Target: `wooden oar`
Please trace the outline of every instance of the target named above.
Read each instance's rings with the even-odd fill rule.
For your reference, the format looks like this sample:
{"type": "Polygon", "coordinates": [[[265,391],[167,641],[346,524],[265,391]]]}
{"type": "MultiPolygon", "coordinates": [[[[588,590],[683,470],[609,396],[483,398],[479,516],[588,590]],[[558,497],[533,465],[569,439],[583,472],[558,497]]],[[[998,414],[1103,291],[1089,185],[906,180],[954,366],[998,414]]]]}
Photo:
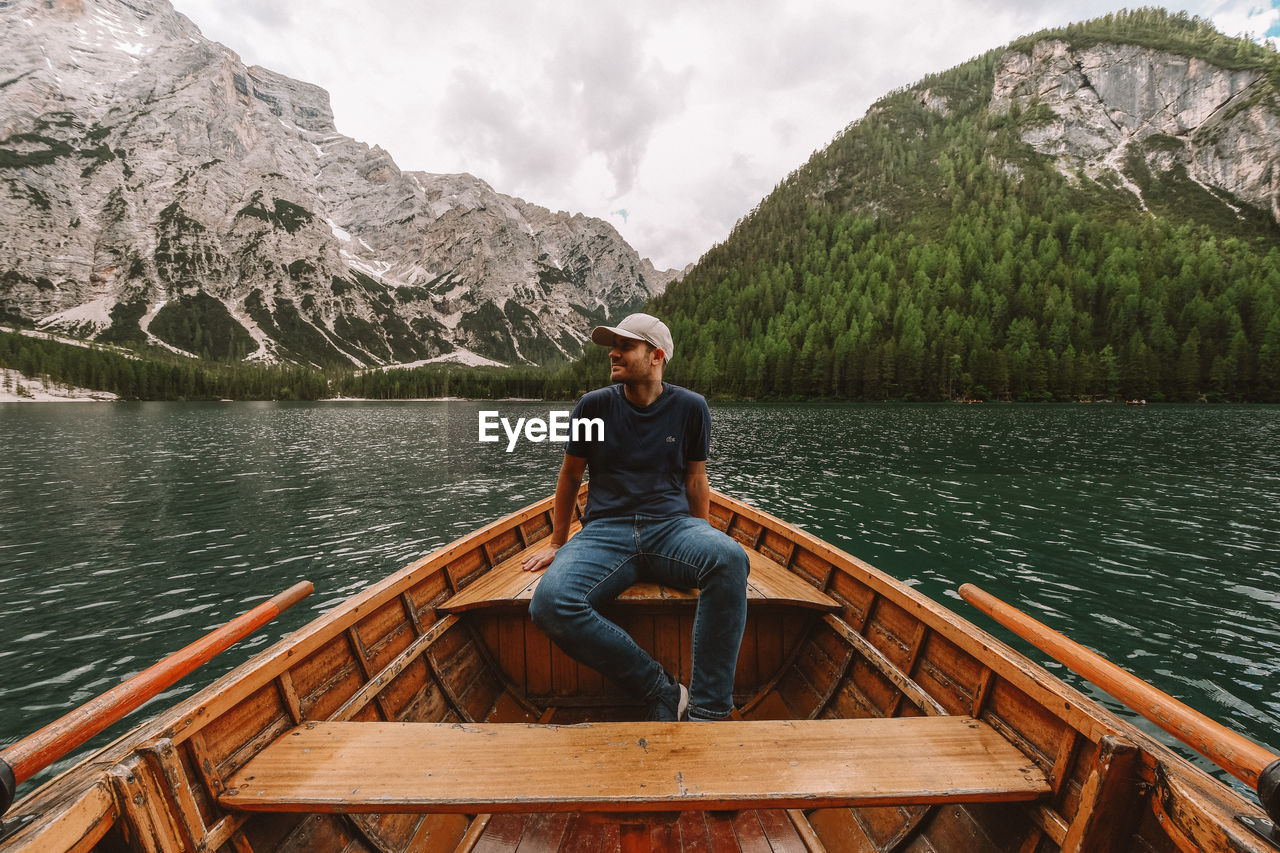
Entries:
{"type": "Polygon", "coordinates": [[[314,588],[310,582],[303,581],[236,618],[0,752],[0,816],[5,813],[12,801],[17,786],[142,705],[197,668],[267,623],[312,592],[314,588]]]}
{"type": "Polygon", "coordinates": [[[1264,808],[1275,823],[1280,827],[1280,757],[1245,737],[1184,704],[1122,668],[972,584],[964,584],[958,590],[962,598],[1019,636],[1091,682],[1185,743],[1229,773],[1255,789],[1264,808]]]}

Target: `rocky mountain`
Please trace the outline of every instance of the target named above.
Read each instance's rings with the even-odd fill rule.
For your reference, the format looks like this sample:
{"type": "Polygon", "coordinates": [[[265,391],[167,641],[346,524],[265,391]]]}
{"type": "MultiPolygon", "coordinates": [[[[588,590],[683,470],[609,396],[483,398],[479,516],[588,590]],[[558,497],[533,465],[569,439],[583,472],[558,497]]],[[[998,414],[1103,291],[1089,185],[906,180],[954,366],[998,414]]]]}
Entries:
{"type": "Polygon", "coordinates": [[[1034,41],[1029,52],[1011,50],[1000,56],[989,109],[995,115],[1041,109],[1045,118],[1028,126],[1020,137],[1036,151],[1052,156],[1066,175],[1082,169],[1091,179],[1113,174],[1143,202],[1142,193],[1126,172],[1128,157],[1137,155],[1158,172],[1167,173],[1180,166],[1191,180],[1229,204],[1232,197],[1269,212],[1280,223],[1280,111],[1271,77],[1261,68],[1223,68],[1200,58],[1132,44],[1097,43],[1076,48],[1058,37],[1034,41]]]}
{"type": "Polygon", "coordinates": [[[1202,19],[1143,8],[1035,34],[888,94],[785,180],[656,302],[678,339],[699,341],[671,366],[671,379],[707,393],[757,397],[839,397],[861,399],[1055,399],[1252,400],[1280,402],[1280,53],[1259,44],[1223,35],[1202,19]]]}
{"type": "Polygon", "coordinates": [[[0,0],[0,182],[6,199],[0,211],[0,316],[101,340],[157,344],[191,355],[369,366],[439,359],[536,363],[578,354],[592,324],[648,301],[677,276],[643,260],[606,221],[550,210],[501,194],[474,176],[401,171],[386,151],[338,134],[325,90],[242,62],[233,51],[208,39],[164,0],[0,0]]]}

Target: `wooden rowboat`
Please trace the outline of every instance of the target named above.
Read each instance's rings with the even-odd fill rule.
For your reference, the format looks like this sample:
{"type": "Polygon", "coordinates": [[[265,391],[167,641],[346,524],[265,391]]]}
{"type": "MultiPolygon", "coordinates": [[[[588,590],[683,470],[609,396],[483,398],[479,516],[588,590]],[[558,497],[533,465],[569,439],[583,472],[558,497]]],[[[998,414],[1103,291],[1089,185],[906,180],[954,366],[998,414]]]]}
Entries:
{"type": "MultiPolygon", "coordinates": [[[[521,555],[551,533],[549,498],[478,530],[375,584],[21,799],[6,815],[5,851],[453,851],[514,850],[1149,851],[1233,850],[1275,853],[1268,817],[1254,800],[1216,779],[965,619],[857,559],[766,513],[715,493],[712,520],[744,545],[751,558],[748,624],[737,671],[734,720],[710,725],[634,722],[640,711],[611,682],[569,660],[531,624],[526,607],[537,576],[519,571],[521,555]]],[[[672,672],[687,680],[694,593],[637,585],[615,603],[611,614],[672,672]]]]}

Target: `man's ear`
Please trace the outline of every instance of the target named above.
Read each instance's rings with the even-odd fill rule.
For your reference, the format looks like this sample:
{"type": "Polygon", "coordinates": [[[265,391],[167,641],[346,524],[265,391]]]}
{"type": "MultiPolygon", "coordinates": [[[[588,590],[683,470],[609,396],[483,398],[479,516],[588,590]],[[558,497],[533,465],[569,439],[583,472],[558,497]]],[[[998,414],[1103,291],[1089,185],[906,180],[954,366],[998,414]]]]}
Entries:
{"type": "Polygon", "coordinates": [[[660,363],[665,361],[667,357],[665,351],[660,348],[655,347],[653,351],[660,363]]]}

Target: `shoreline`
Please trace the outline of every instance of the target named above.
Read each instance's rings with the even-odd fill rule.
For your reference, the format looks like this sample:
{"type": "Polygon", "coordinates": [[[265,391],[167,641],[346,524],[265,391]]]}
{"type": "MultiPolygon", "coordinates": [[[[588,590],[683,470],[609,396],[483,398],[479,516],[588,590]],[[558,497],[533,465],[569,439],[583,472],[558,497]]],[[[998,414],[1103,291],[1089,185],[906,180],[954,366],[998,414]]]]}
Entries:
{"type": "Polygon", "coordinates": [[[0,368],[0,403],[65,402],[115,402],[120,400],[119,396],[111,392],[74,387],[61,386],[38,377],[27,377],[12,368],[0,368]]]}
{"type": "Polygon", "coordinates": [[[381,398],[333,397],[302,401],[261,400],[224,398],[216,400],[126,400],[111,392],[74,387],[64,387],[48,383],[41,379],[27,377],[9,368],[0,368],[0,403],[89,402],[207,402],[234,403],[289,402],[324,403],[397,403],[452,402],[494,403],[511,402],[557,402],[536,398],[515,397],[497,398],[436,397],[430,398],[381,398]]]}
{"type": "MultiPolygon", "coordinates": [[[[312,400],[221,399],[165,400],[127,400],[112,392],[63,385],[40,377],[28,377],[14,369],[0,367],[0,403],[67,402],[297,402],[320,403],[426,403],[457,402],[480,403],[525,403],[572,404],[570,399],[522,397],[476,398],[455,396],[406,398],[324,397],[312,400]]],[[[1087,400],[1014,401],[996,400],[944,400],[922,401],[892,400],[879,401],[821,398],[782,400],[732,399],[712,397],[707,402],[730,405],[743,404],[774,406],[799,406],[832,404],[905,405],[961,405],[984,404],[997,407],[1025,405],[1073,406],[1088,405],[1139,407],[1177,405],[1271,405],[1275,404],[1225,401],[1160,401],[1113,399],[1087,400]]]]}

